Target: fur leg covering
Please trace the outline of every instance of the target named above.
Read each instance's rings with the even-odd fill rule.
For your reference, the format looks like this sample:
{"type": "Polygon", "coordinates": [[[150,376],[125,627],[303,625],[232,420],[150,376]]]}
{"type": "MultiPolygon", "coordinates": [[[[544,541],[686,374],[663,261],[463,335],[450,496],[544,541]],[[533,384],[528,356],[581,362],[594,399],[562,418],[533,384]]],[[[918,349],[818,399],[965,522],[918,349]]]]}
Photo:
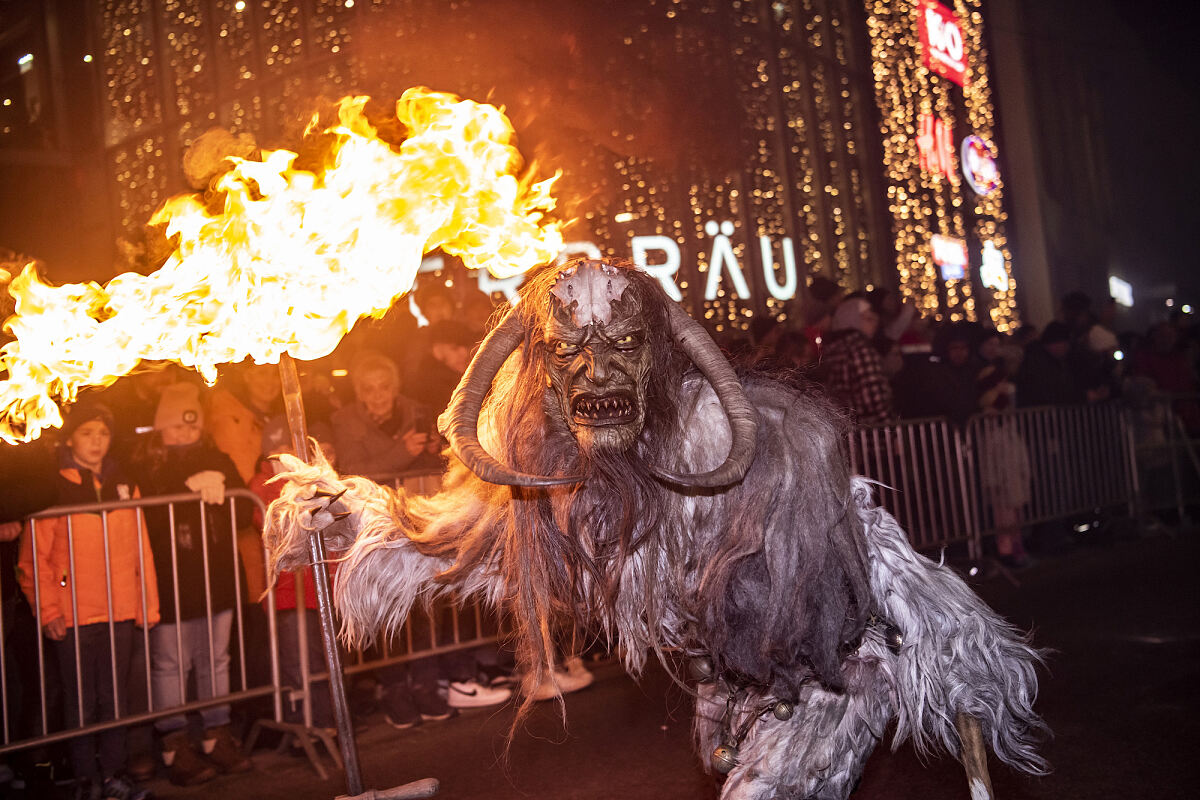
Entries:
{"type": "Polygon", "coordinates": [[[446,560],[422,555],[408,538],[405,496],[360,477],[339,477],[318,450],[311,465],[287,454],[279,457],[286,470],[273,479],[285,482],[281,496],[269,505],[263,530],[272,580],[281,571],[310,565],[309,536],[323,532],[333,571],[333,599],[342,619],[342,639],[353,646],[368,643],[381,633],[389,636],[403,624],[417,595],[430,596],[434,577],[450,564],[446,560]]]}
{"type": "Polygon", "coordinates": [[[925,754],[936,748],[957,755],[960,746],[954,720],[959,712],[978,718],[993,752],[1003,763],[1032,774],[1046,774],[1049,766],[1036,751],[1037,740],[1048,730],[1032,707],[1037,691],[1036,667],[1042,659],[1023,634],[989,608],[952,570],[938,565],[914,551],[894,517],[872,503],[870,482],[857,477],[852,484],[855,502],[866,533],[870,555],[872,589],[879,613],[901,630],[904,639],[898,655],[887,662],[897,705],[897,728],[894,746],[911,737],[918,752],[925,754]]]}
{"type": "MultiPolygon", "coordinates": [[[[868,628],[859,651],[843,662],[844,692],[830,691],[815,681],[805,684],[794,704],[794,716],[781,722],[770,710],[775,700],[752,689],[737,701],[729,729],[734,732],[747,728],[747,735],[738,747],[737,767],[727,776],[721,795],[722,800],[843,800],[853,791],[893,712],[889,687],[880,660],[889,653],[877,628],[868,628]]],[[[701,685],[694,730],[698,749],[707,769],[709,756],[727,735],[722,724],[730,695],[727,687],[719,683],[701,685]]]]}
{"type": "Polygon", "coordinates": [[[896,720],[893,750],[910,737],[921,755],[939,751],[957,756],[960,747],[955,718],[960,711],[980,720],[986,740],[1001,761],[1031,774],[1045,774],[1049,767],[1034,748],[1046,726],[1031,708],[1036,694],[1039,654],[1016,629],[988,608],[956,574],[915,552],[892,515],[872,503],[870,482],[857,477],[853,482],[854,506],[862,521],[869,554],[871,587],[877,613],[900,629],[903,641],[896,653],[885,644],[882,624],[869,626],[858,649],[841,663],[846,691],[832,692],[815,681],[805,684],[798,698],[767,697],[753,687],[741,690],[727,724],[730,688],[723,682],[700,685],[693,735],[705,768],[711,770],[710,755],[720,744],[735,744],[738,764],[728,775],[721,795],[723,800],[842,800],[855,788],[867,760],[891,720],[896,720]],[[795,715],[781,722],[770,713],[774,701],[795,700],[795,715]],[[732,741],[742,729],[747,732],[740,742],[732,741]]]}

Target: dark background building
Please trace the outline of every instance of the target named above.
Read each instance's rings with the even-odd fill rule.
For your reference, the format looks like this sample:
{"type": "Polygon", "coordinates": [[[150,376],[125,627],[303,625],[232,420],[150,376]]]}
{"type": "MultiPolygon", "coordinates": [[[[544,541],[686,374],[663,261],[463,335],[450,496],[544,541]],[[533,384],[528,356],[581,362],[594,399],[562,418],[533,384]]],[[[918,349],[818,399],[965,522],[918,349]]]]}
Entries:
{"type": "MultiPolygon", "coordinates": [[[[371,94],[379,118],[406,87],[424,85],[504,106],[539,173],[564,172],[556,187],[571,240],[613,255],[632,255],[635,241],[649,264],[680,264],[675,279],[685,305],[716,327],[745,327],[752,315],[801,313],[806,279],[824,273],[851,289],[891,285],[938,317],[987,319],[1006,329],[1025,309],[1040,324],[1062,290],[1103,284],[1113,253],[1127,254],[1139,228],[1119,210],[1130,175],[1113,159],[1114,133],[1098,117],[1111,96],[1090,77],[1090,61],[1062,54],[1057,31],[1038,22],[1064,4],[961,0],[943,6],[959,25],[969,69],[962,86],[925,65],[918,21],[932,0],[863,3],[858,0],[619,0],[613,3],[407,0],[47,0],[0,5],[0,77],[5,105],[0,110],[0,178],[4,183],[0,244],[46,262],[51,280],[104,279],[122,269],[152,270],[157,256],[144,224],[165,198],[187,189],[180,164],[190,142],[213,125],[252,134],[261,146],[296,148],[309,117],[346,93],[371,94]],[[998,145],[1003,187],[978,198],[962,184],[959,144],[971,132],[998,145]],[[926,116],[954,131],[949,169],[938,174],[919,153],[926,116]],[[929,250],[933,233],[960,239],[971,260],[962,279],[945,278],[929,250]],[[1003,289],[981,285],[980,253],[989,241],[1003,256],[1003,289]],[[997,49],[998,75],[992,76],[989,47],[997,49]]],[[[1131,40],[1129,62],[1149,59],[1131,40]]],[[[1143,269],[1123,255],[1127,273],[1143,269]]]]}
{"type": "Polygon", "coordinates": [[[1196,189],[1200,173],[1193,140],[1200,124],[1200,95],[1195,88],[1200,75],[1194,56],[1200,7],[1191,1],[1147,4],[1099,0],[997,0],[989,4],[1004,146],[1007,150],[1016,263],[1030,267],[1020,274],[1033,321],[1044,322],[1054,313],[1056,299],[1076,288],[1098,299],[1108,295],[1108,276],[1115,276],[1133,285],[1134,303],[1121,325],[1143,325],[1200,298],[1200,272],[1194,264],[1194,233],[1200,212],[1196,189]]]}

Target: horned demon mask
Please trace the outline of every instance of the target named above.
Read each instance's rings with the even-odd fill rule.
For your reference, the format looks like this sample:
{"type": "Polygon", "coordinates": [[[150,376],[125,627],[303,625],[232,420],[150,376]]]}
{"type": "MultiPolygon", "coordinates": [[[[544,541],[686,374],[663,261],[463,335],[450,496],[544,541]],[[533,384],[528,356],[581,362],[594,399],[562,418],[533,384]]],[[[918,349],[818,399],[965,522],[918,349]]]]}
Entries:
{"type": "MultiPolygon", "coordinates": [[[[710,382],[729,421],[733,441],[724,464],[709,472],[690,476],[652,465],[651,470],[662,480],[682,486],[719,487],[740,482],[753,459],[758,418],[728,362],[702,327],[666,296],[654,280],[624,262],[579,259],[563,265],[533,284],[522,296],[521,304],[533,303],[542,331],[542,358],[547,381],[555,396],[557,412],[583,451],[623,451],[635,447],[646,423],[647,384],[654,344],[679,347],[710,382]],[[670,331],[655,330],[648,312],[651,304],[660,304],[670,331]]],[[[485,395],[505,360],[528,339],[521,315],[515,307],[484,341],[455,392],[447,411],[445,433],[455,454],[479,477],[493,483],[522,486],[546,486],[580,482],[579,476],[540,476],[519,472],[499,462],[483,448],[478,439],[478,419],[485,395]]]]}

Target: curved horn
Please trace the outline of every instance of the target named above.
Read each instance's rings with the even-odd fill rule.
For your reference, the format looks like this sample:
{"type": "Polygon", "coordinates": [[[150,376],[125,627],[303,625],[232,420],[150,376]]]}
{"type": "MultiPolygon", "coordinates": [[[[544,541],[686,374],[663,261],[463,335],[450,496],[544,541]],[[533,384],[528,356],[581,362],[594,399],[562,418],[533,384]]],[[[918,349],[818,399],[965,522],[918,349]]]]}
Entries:
{"type": "Polygon", "coordinates": [[[690,317],[675,302],[668,302],[671,331],[676,341],[713,387],[730,424],[732,439],[729,454],[721,466],[707,473],[692,475],[677,473],[660,468],[652,468],[659,478],[678,485],[709,488],[728,486],[743,479],[755,456],[758,421],[757,412],[747,398],[730,364],[701,325],[690,317]]]}
{"type": "Polygon", "coordinates": [[[496,375],[507,359],[521,343],[524,337],[524,331],[514,306],[501,322],[484,340],[479,351],[468,367],[455,390],[445,414],[445,435],[455,455],[478,477],[488,482],[505,485],[537,487],[576,483],[580,478],[570,476],[560,477],[540,476],[517,471],[501,463],[482,446],[478,437],[478,420],[483,401],[496,375]]]}

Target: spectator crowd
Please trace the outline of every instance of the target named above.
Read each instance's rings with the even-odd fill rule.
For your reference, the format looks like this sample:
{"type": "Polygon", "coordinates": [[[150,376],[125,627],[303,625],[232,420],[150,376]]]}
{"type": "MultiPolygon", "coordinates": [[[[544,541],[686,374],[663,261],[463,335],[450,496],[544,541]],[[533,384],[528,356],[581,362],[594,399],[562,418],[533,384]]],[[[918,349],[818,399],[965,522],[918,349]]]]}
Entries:
{"type": "MultiPolygon", "coordinates": [[[[291,447],[277,367],[246,364],[225,368],[213,387],[170,365],[143,372],[81,397],[56,436],[3,451],[0,481],[0,567],[10,728],[15,739],[107,720],[114,716],[220,698],[244,686],[234,658],[249,661],[250,682],[263,679],[263,656],[244,646],[266,637],[265,577],[259,516],[251,503],[231,501],[229,490],[249,489],[266,504],[278,493],[271,456],[291,447]],[[200,501],[96,513],[73,513],[25,520],[45,508],[196,493],[200,501]]],[[[1115,331],[1116,309],[1111,300],[1097,306],[1078,291],[1063,298],[1058,320],[1003,333],[972,322],[935,323],[888,289],[846,294],[832,280],[814,278],[802,314],[783,323],[757,319],[745,337],[719,342],[747,368],[768,370],[798,384],[821,387],[857,425],[885,425],[904,418],[944,417],[960,427],[975,416],[1030,406],[1080,404],[1197,391],[1198,330],[1181,316],[1159,322],[1144,334],[1115,331]]],[[[416,293],[425,326],[417,326],[403,303],[378,323],[359,325],[332,356],[302,366],[301,379],[310,432],[339,472],[389,479],[405,472],[440,472],[444,443],[435,426],[494,310],[484,295],[458,296],[437,283],[416,293]]],[[[160,717],[150,726],[117,727],[71,741],[61,758],[77,798],[133,798],[158,769],[182,786],[253,768],[238,742],[236,708],[212,702],[195,714],[160,717]]],[[[446,719],[461,708],[502,703],[516,687],[503,653],[485,649],[406,661],[377,671],[367,697],[396,729],[446,719]]],[[[982,483],[998,522],[997,555],[1012,567],[1027,561],[1016,509],[1028,501],[1022,443],[1009,427],[990,434],[982,483]]],[[[274,589],[282,680],[293,687],[302,683],[298,606],[307,619],[309,658],[316,672],[323,669],[312,578],[284,575],[274,589]]],[[[583,687],[592,680],[565,631],[557,668],[543,685],[522,688],[541,700],[583,687]]],[[[412,642],[441,642],[445,607],[410,619],[412,642]]],[[[327,691],[313,694],[312,725],[333,730],[327,691]]],[[[1200,415],[1186,399],[1176,408],[1190,435],[1200,434],[1200,415]]],[[[28,771],[56,755],[43,747],[15,767],[28,771]]]]}

